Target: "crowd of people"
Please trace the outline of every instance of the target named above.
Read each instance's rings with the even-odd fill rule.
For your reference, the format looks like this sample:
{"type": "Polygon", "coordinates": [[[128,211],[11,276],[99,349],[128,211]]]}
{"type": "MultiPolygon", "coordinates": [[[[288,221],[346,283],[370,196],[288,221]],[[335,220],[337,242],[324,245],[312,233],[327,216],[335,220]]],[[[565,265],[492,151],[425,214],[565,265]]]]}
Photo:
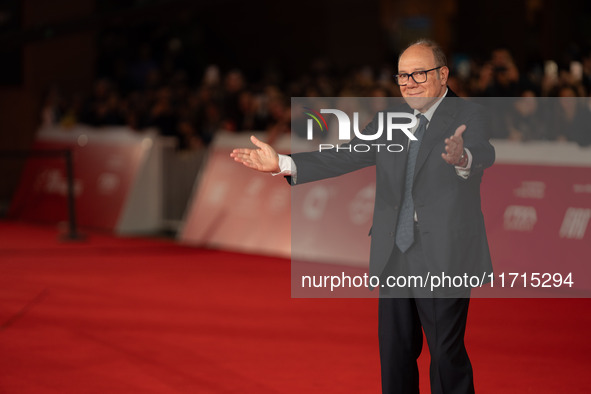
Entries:
{"type": "MultiPolygon", "coordinates": [[[[325,60],[315,61],[307,73],[290,81],[282,80],[281,74],[270,69],[257,81],[248,80],[240,69],[223,70],[215,65],[206,66],[199,78],[190,78],[187,71],[165,56],[160,59],[152,53],[147,45],[140,48],[136,59],[117,72],[99,78],[88,96],[63,97],[57,87],[50,89],[43,104],[42,121],[44,125],[60,124],[66,126],[80,123],[99,127],[104,126],[124,125],[136,130],[154,127],[163,135],[177,137],[180,149],[194,149],[209,146],[216,131],[268,131],[271,142],[281,134],[290,132],[290,97],[395,97],[400,94],[392,79],[396,71],[393,65],[377,68],[359,67],[347,72],[338,71],[325,60]]],[[[510,52],[503,48],[492,52],[488,60],[480,62],[464,57],[452,57],[449,87],[462,97],[508,97],[504,121],[494,129],[493,138],[505,138],[516,141],[539,140],[571,140],[583,145],[591,145],[591,132],[586,130],[591,121],[591,100],[584,98],[591,94],[591,52],[565,67],[550,61],[524,71],[518,69],[510,52]],[[544,101],[541,97],[558,97],[562,98],[544,101]]]]}

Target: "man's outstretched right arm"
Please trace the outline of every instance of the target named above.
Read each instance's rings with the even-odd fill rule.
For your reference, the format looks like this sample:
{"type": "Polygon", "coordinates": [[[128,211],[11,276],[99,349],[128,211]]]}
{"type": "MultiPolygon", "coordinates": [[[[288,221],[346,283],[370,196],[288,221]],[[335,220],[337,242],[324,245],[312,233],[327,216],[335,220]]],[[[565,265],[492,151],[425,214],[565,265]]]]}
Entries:
{"type": "MultiPolygon", "coordinates": [[[[291,185],[310,182],[342,175],[375,164],[375,152],[371,151],[359,153],[345,147],[318,152],[296,153],[290,156],[281,156],[269,145],[251,136],[252,143],[257,146],[257,149],[241,148],[234,149],[230,155],[235,161],[255,170],[276,175],[285,175],[291,185]]],[[[355,138],[348,145],[355,145],[360,142],[355,138]]]]}

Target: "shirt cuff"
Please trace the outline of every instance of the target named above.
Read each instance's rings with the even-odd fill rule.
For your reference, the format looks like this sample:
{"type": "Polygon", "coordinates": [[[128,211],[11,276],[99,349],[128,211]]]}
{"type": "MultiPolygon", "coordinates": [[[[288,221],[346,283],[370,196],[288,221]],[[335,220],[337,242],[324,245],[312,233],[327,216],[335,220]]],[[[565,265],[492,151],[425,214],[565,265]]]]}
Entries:
{"type": "Polygon", "coordinates": [[[295,163],[291,157],[286,155],[279,154],[278,156],[280,172],[274,173],[270,173],[274,176],[280,175],[287,176],[292,176],[292,178],[295,178],[297,174],[297,171],[295,163]]]}
{"type": "Polygon", "coordinates": [[[455,166],[456,174],[461,177],[465,179],[469,178],[472,161],[472,155],[468,148],[464,148],[466,152],[468,159],[467,165],[468,166],[464,167],[455,166]]]}

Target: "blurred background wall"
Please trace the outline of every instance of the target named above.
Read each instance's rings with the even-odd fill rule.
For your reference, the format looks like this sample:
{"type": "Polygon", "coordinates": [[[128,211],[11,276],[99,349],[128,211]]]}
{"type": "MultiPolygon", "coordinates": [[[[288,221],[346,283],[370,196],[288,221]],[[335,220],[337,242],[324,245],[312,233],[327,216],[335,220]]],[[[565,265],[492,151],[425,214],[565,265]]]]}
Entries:
{"type": "MultiPolygon", "coordinates": [[[[284,100],[297,95],[344,94],[342,89],[323,89],[323,80],[318,80],[313,92],[300,82],[315,77],[348,79],[359,77],[355,73],[368,65],[387,74],[395,71],[396,57],[411,40],[421,37],[431,37],[443,45],[453,65],[469,59],[472,69],[490,60],[493,49],[506,48],[522,77],[540,81],[546,71],[544,63],[551,59],[559,70],[570,70],[573,60],[588,68],[591,40],[591,1],[525,0],[521,1],[417,0],[302,0],[295,2],[260,0],[247,2],[232,0],[2,0],[0,7],[0,149],[28,149],[43,120],[44,108],[57,96],[68,102],[58,120],[63,123],[84,121],[83,116],[68,117],[67,109],[82,107],[97,90],[99,81],[107,81],[127,108],[139,100],[134,94],[161,85],[165,78],[173,87],[182,84],[188,89],[200,89],[212,64],[223,79],[231,70],[237,70],[255,93],[277,85],[284,100]],[[159,70],[155,77],[149,73],[152,64],[159,70]],[[128,74],[144,76],[141,83],[128,74]]],[[[8,200],[14,191],[22,162],[0,159],[0,200],[8,200]]],[[[144,127],[135,114],[125,122],[136,128],[144,127]]],[[[465,94],[479,94],[485,91],[466,87],[465,94]]],[[[180,138],[180,146],[192,144],[180,138]]]]}
{"type": "MultiPolygon", "coordinates": [[[[31,146],[36,131],[40,126],[42,102],[44,96],[51,86],[58,84],[69,92],[87,91],[91,87],[95,77],[96,29],[89,29],[86,22],[92,19],[95,9],[95,2],[91,0],[70,1],[66,0],[47,1],[39,0],[20,1],[16,0],[9,0],[0,2],[0,149],[27,149],[31,146]]],[[[21,161],[11,160],[1,160],[0,170],[4,179],[0,184],[0,199],[4,200],[10,197],[17,183],[21,161]]]]}

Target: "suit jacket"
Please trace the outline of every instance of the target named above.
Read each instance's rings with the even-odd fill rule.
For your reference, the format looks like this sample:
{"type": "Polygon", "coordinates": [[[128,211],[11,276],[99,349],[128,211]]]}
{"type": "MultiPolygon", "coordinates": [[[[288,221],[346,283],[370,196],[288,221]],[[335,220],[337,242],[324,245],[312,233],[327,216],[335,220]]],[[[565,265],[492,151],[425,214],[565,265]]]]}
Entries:
{"type": "MultiPolygon", "coordinates": [[[[488,124],[482,107],[459,98],[449,89],[447,94],[433,115],[420,146],[414,173],[413,198],[419,225],[426,266],[416,269],[424,273],[428,270],[433,275],[443,272],[447,275],[481,275],[491,273],[492,267],[481,206],[480,185],[484,169],[492,165],[495,158],[494,148],[488,141],[489,137],[488,124]],[[465,179],[457,175],[455,167],[445,162],[441,156],[445,149],[444,139],[452,135],[461,124],[468,126],[463,135],[464,145],[472,153],[472,163],[469,177],[465,179]]],[[[361,153],[335,150],[292,154],[297,170],[297,185],[337,176],[369,166],[376,165],[376,192],[372,226],[371,230],[370,275],[379,276],[383,272],[395,246],[396,226],[404,192],[406,166],[408,151],[408,137],[402,132],[393,132],[393,141],[387,141],[385,132],[375,144],[401,144],[404,148],[403,152],[395,153],[382,149],[361,153]]],[[[362,132],[374,135],[378,124],[376,116],[362,132]]],[[[394,111],[413,112],[408,105],[394,111]]],[[[368,143],[355,138],[349,144],[368,143]]]]}

